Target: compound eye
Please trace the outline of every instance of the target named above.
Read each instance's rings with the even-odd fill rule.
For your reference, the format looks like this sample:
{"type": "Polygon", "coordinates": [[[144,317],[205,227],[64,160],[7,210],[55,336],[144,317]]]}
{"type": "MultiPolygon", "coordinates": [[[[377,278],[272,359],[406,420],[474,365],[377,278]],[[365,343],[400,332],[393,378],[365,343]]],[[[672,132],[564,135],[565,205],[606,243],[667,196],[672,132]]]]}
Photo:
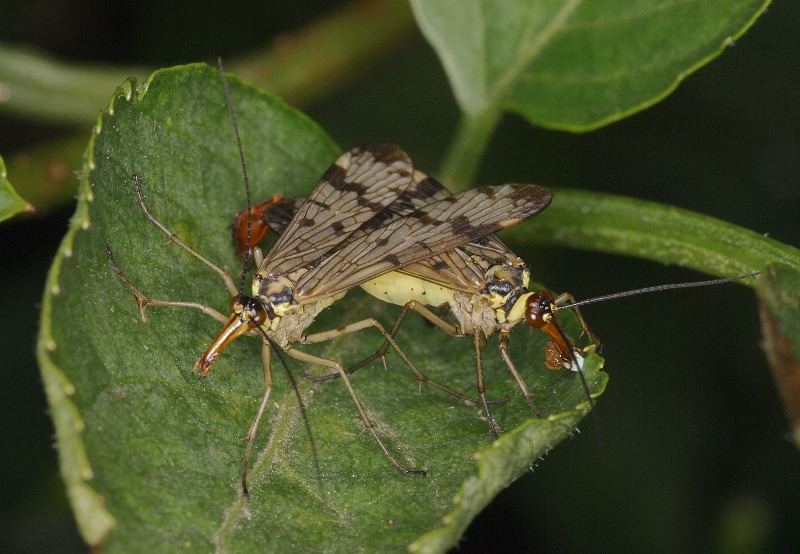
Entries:
{"type": "Polygon", "coordinates": [[[230,310],[232,315],[236,315],[244,322],[248,323],[251,328],[259,326],[268,320],[268,312],[264,305],[256,299],[251,297],[241,295],[237,295],[230,301],[230,310]]]}
{"type": "Polygon", "coordinates": [[[543,321],[548,322],[552,316],[553,311],[554,301],[551,295],[546,297],[542,298],[539,304],[539,311],[542,315],[543,321]]]}
{"type": "Polygon", "coordinates": [[[267,311],[261,303],[254,299],[250,299],[248,307],[251,313],[251,322],[255,325],[259,326],[266,322],[268,318],[267,311]]]}

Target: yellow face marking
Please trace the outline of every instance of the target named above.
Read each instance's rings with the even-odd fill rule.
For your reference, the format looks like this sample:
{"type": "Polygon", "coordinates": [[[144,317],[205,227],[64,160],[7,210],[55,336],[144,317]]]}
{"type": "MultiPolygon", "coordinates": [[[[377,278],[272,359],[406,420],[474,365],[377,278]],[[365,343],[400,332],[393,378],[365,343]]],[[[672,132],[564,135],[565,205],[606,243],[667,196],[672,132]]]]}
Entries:
{"type": "Polygon", "coordinates": [[[535,293],[530,292],[520,295],[520,296],[509,311],[507,316],[502,307],[496,310],[499,321],[503,322],[508,321],[511,325],[515,325],[524,318],[527,301],[530,296],[535,293]]]}

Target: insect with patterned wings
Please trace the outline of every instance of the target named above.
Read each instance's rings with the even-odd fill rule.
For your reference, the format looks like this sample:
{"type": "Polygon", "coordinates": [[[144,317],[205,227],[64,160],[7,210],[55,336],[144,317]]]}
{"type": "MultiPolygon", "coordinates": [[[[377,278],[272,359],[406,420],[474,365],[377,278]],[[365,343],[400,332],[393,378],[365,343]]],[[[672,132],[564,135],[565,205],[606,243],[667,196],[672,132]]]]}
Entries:
{"type": "Polygon", "coordinates": [[[394,466],[408,474],[425,476],[426,471],[409,469],[393,457],[376,432],[344,370],[339,362],[306,353],[292,345],[317,343],[375,326],[410,367],[410,363],[391,337],[376,320],[369,318],[329,331],[304,335],[318,313],[345,295],[348,290],[373,280],[381,275],[424,260],[439,252],[446,252],[487,235],[517,224],[544,209],[550,201],[550,191],[534,185],[507,185],[477,189],[429,203],[388,222],[374,218],[401,198],[412,182],[413,169],[408,156],[394,145],[369,145],[346,152],[332,164],[289,222],[284,233],[265,257],[256,249],[255,258],[258,269],[253,279],[251,296],[243,294],[225,272],[188,246],[151,214],[145,204],[138,177],[133,177],[139,204],[147,218],[168,236],[169,240],[217,272],[233,295],[229,317],[203,304],[148,298],[124,276],[108,248],[109,258],[117,274],[135,296],[142,318],[146,305],[179,306],[199,309],[224,323],[223,329],[194,365],[193,371],[205,377],[222,351],[237,337],[247,334],[263,337],[262,354],[267,389],[249,433],[241,486],[246,495],[247,464],[255,431],[267,404],[272,385],[270,344],[274,344],[294,359],[329,368],[342,378],[366,428],[394,466]],[[493,210],[481,209],[492,204],[493,210]]]}
{"type": "MultiPolygon", "coordinates": [[[[390,334],[394,335],[409,310],[413,310],[438,327],[453,336],[472,336],[475,346],[477,386],[491,432],[498,437],[498,428],[491,414],[486,396],[481,357],[482,348],[493,334],[500,332],[499,348],[501,356],[534,414],[541,417],[528,387],[508,354],[510,330],[523,320],[529,325],[546,333],[550,340],[546,347],[546,364],[551,370],[563,366],[580,370],[583,351],[574,346],[562,329],[554,313],[569,295],[555,296],[547,290],[528,291],[530,273],[524,262],[494,234],[487,234],[454,249],[437,248],[430,257],[374,277],[360,284],[366,292],[384,301],[403,306],[390,334]],[[448,305],[457,322],[454,326],[426,307],[448,305]]],[[[442,184],[420,171],[415,171],[410,187],[371,221],[371,225],[385,225],[387,221],[403,217],[428,204],[445,201],[452,196],[442,184]]],[[[304,200],[277,197],[252,208],[254,226],[250,244],[256,244],[271,230],[282,235],[304,200]]],[[[246,240],[243,229],[246,213],[240,212],[232,225],[234,240],[240,250],[246,250],[246,240]]],[[[386,353],[389,344],[385,343],[380,350],[348,371],[354,371],[386,353]]],[[[471,216],[500,209],[491,203],[476,207],[471,216]]],[[[579,318],[593,343],[597,342],[578,313],[579,318]]],[[[543,208],[549,203],[550,196],[541,192],[543,208]]],[[[584,382],[589,402],[591,397],[584,382]]],[[[336,377],[332,374],[321,379],[336,377]]]]}

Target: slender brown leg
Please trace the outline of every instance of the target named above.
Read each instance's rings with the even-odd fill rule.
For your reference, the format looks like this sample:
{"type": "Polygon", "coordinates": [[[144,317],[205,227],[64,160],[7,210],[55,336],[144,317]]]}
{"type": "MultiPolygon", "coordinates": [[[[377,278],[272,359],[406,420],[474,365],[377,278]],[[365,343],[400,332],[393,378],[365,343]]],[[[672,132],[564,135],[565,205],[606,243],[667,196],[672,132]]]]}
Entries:
{"type": "MultiPolygon", "coordinates": [[[[413,301],[405,305],[391,331],[387,332],[381,324],[372,317],[344,327],[359,326],[354,331],[369,327],[375,327],[383,335],[385,342],[378,351],[346,370],[345,373],[350,374],[367,365],[378,358],[383,358],[389,347],[394,349],[408,368],[412,371],[420,384],[427,383],[467,403],[477,403],[478,400],[458,392],[436,381],[429,378],[418,369],[395,341],[393,337],[408,310],[413,309],[419,313],[423,310],[429,313],[427,309],[413,301]]],[[[342,334],[339,328],[329,331],[318,333],[304,337],[302,343],[309,344],[329,340],[334,337],[342,334]]],[[[320,377],[309,377],[315,381],[326,381],[340,377],[338,373],[333,373],[320,377]]],[[[444,325],[456,330],[458,329],[430,313],[444,325]]],[[[449,333],[454,334],[450,329],[442,328],[449,333]]],[[[453,336],[462,336],[460,333],[453,336]]]]}
{"type": "Polygon", "coordinates": [[[495,438],[499,437],[499,429],[491,413],[485,393],[485,388],[481,356],[481,346],[485,341],[485,337],[482,337],[482,331],[476,330],[473,334],[475,350],[477,385],[478,390],[490,430],[492,434],[495,438]]]}
{"type": "MultiPolygon", "coordinates": [[[[321,365],[337,371],[344,383],[362,419],[364,426],[370,433],[385,455],[395,467],[407,475],[426,476],[427,472],[424,470],[419,470],[409,469],[398,461],[388,450],[376,432],[373,424],[365,412],[359,399],[347,375],[342,367],[338,362],[324,358],[319,357],[303,352],[288,345],[284,350],[288,355],[294,358],[307,363],[321,365]]],[[[353,329],[349,329],[345,332],[353,332],[360,329],[356,327],[362,322],[358,322],[347,328],[354,327],[353,329]]]]}
{"type": "Polygon", "coordinates": [[[270,343],[265,340],[262,343],[262,362],[265,384],[265,392],[256,415],[248,431],[246,438],[247,444],[243,461],[241,484],[243,496],[249,497],[249,492],[247,486],[247,479],[249,463],[252,451],[253,444],[260,421],[266,409],[271,392],[272,386],[271,359],[270,343]]]}
{"type": "Polygon", "coordinates": [[[148,220],[168,236],[169,240],[206,265],[218,274],[223,280],[227,288],[233,296],[239,293],[231,277],[220,268],[190,247],[185,243],[176,235],[151,214],[145,203],[138,176],[133,173],[132,177],[139,205],[148,220]]]}
{"type": "MultiPolygon", "coordinates": [[[[583,317],[579,307],[569,308],[572,309],[576,315],[582,328],[582,334],[586,334],[597,352],[602,351],[602,342],[599,338],[590,328],[583,317]]],[[[554,301],[554,303],[557,307],[567,301],[575,304],[576,300],[572,294],[567,292],[564,292],[557,297],[554,301]]]]}
{"type": "Polygon", "coordinates": [[[144,310],[148,306],[163,306],[184,307],[197,309],[223,323],[227,322],[228,318],[216,310],[212,308],[199,303],[179,301],[173,301],[151,298],[140,291],[124,274],[116,262],[110,247],[106,244],[106,251],[113,269],[117,274],[121,281],[126,285],[133,295],[138,306],[141,318],[143,322],[147,321],[144,310]]]}
{"type": "Polygon", "coordinates": [[[505,362],[532,411],[537,418],[541,418],[541,414],[533,402],[531,396],[529,389],[519,373],[507,352],[510,336],[508,331],[501,331],[500,343],[499,348],[501,356],[505,362]]]}

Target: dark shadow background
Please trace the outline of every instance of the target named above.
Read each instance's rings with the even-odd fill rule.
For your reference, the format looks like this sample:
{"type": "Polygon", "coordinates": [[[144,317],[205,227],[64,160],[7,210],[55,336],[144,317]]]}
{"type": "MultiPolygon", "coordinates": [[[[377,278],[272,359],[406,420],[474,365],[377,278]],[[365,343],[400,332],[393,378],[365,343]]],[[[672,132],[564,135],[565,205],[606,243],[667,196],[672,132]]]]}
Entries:
{"type": "MultiPolygon", "coordinates": [[[[501,548],[511,551],[650,552],[700,551],[787,552],[800,546],[800,455],[792,443],[760,344],[755,297],[749,288],[734,285],[645,296],[592,306],[583,312],[605,342],[610,384],[597,409],[599,426],[587,421],[573,439],[559,446],[532,472],[506,491],[477,519],[461,545],[462,553],[501,548]]],[[[535,129],[514,116],[507,116],[496,134],[481,168],[480,182],[529,181],[556,187],[576,187],[655,200],[722,218],[792,245],[800,245],[800,3],[778,1],[735,46],[687,80],[665,101],[634,117],[589,134],[571,135],[535,129]]],[[[59,475],[52,429],[34,355],[40,297],[48,265],[65,230],[71,209],[8,222],[0,228],[0,304],[6,325],[0,339],[5,383],[0,388],[0,460],[0,552],[85,551],[73,523],[59,475]]],[[[211,60],[218,54],[229,57],[260,46],[272,35],[301,27],[331,2],[271,2],[256,9],[246,2],[229,2],[221,13],[218,2],[195,2],[183,8],[152,2],[113,5],[85,0],[78,2],[42,1],[9,9],[0,2],[0,41],[37,46],[50,53],[74,60],[162,65],[211,60]]],[[[397,55],[308,111],[344,148],[364,142],[387,141],[403,145],[419,167],[434,172],[458,119],[447,82],[430,48],[418,37],[397,55]]],[[[551,249],[520,253],[528,261],[536,280],[580,298],[647,285],[702,278],[693,272],[627,258],[551,249]]],[[[66,131],[3,117],[0,121],[0,152],[8,159],[25,148],[66,131]]]]}

